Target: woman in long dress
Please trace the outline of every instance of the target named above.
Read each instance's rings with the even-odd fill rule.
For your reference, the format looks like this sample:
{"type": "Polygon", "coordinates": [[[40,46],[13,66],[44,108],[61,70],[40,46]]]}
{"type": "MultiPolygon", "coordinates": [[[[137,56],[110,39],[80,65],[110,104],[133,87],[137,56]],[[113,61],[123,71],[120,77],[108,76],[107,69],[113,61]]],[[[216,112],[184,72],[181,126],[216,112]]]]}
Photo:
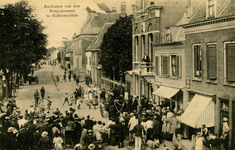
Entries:
{"type": "Polygon", "coordinates": [[[53,139],[54,146],[54,150],[63,150],[63,145],[62,147],[63,140],[59,135],[57,131],[55,134],[55,137],[53,139]]]}
{"type": "Polygon", "coordinates": [[[93,94],[91,90],[89,90],[88,93],[88,104],[90,110],[92,104],[93,94]]]}
{"type": "Polygon", "coordinates": [[[196,138],[196,143],[195,150],[206,150],[206,148],[203,144],[203,141],[205,141],[204,137],[202,136],[200,132],[199,132],[196,138]]]}

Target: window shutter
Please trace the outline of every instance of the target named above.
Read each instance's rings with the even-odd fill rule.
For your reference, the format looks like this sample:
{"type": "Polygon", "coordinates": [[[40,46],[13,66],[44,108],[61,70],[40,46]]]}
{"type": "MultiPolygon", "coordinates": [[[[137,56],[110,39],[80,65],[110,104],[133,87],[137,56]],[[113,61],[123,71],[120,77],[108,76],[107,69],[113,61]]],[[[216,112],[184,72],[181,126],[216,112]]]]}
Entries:
{"type": "Polygon", "coordinates": [[[197,76],[197,71],[198,67],[197,69],[198,63],[198,50],[197,46],[194,46],[194,76],[197,76]]]}
{"type": "Polygon", "coordinates": [[[226,74],[227,80],[228,82],[232,82],[235,81],[235,44],[228,44],[226,48],[227,48],[226,51],[226,74]]]}
{"type": "Polygon", "coordinates": [[[163,75],[168,75],[168,57],[166,56],[162,56],[163,60],[162,63],[163,61],[163,75]]]}
{"type": "Polygon", "coordinates": [[[209,45],[207,48],[207,65],[208,79],[213,80],[215,80],[217,76],[217,60],[216,56],[217,58],[216,51],[216,45],[209,45]]]}
{"type": "Polygon", "coordinates": [[[167,76],[170,76],[170,65],[171,67],[170,62],[170,56],[167,56],[167,65],[166,63],[167,67],[167,76]]]}
{"type": "Polygon", "coordinates": [[[156,74],[159,74],[159,57],[157,55],[155,58],[155,64],[156,74]]]}

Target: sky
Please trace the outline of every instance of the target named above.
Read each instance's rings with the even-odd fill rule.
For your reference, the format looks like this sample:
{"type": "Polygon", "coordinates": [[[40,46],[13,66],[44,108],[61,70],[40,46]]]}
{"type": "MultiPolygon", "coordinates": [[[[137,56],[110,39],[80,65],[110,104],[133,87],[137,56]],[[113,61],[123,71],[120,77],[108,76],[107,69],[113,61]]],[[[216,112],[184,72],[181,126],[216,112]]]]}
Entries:
{"type": "MultiPolygon", "coordinates": [[[[39,20],[43,21],[42,25],[46,27],[44,31],[44,33],[48,35],[48,43],[47,48],[54,47],[59,47],[63,45],[63,41],[67,39],[72,41],[72,35],[73,37],[74,33],[79,34],[80,30],[80,29],[85,22],[87,18],[87,14],[86,7],[88,6],[92,9],[101,12],[97,5],[96,6],[96,2],[107,2],[107,4],[110,8],[115,7],[124,1],[127,3],[127,7],[132,5],[136,1],[134,0],[28,0],[29,4],[30,5],[36,8],[36,13],[39,20]],[[74,17],[52,17],[52,14],[58,14],[54,11],[58,11],[56,10],[61,10],[74,11],[72,12],[59,12],[57,13],[61,15],[63,14],[67,14],[65,15],[72,14],[76,16],[74,17]],[[47,8],[51,6],[51,5],[56,6],[62,6],[62,8],[47,8]],[[65,7],[67,6],[71,5],[70,6],[72,7],[65,7]]],[[[4,5],[10,3],[15,3],[21,1],[19,0],[1,0],[0,5],[4,5]]]]}

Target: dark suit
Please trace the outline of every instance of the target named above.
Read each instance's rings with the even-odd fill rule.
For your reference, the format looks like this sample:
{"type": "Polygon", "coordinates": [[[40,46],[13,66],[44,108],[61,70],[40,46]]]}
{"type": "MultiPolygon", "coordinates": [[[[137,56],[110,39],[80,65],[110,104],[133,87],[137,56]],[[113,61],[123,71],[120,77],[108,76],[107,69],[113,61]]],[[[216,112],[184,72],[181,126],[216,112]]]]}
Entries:
{"type": "Polygon", "coordinates": [[[150,59],[148,55],[144,55],[143,60],[142,58],[142,62],[150,62],[150,59]]]}

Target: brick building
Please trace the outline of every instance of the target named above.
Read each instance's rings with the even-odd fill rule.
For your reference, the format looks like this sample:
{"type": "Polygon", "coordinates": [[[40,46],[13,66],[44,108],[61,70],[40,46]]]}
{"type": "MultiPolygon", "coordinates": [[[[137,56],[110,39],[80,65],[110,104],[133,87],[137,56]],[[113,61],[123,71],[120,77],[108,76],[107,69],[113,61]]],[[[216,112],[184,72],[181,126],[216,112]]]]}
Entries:
{"type": "Polygon", "coordinates": [[[230,128],[229,135],[230,146],[234,147],[235,139],[235,110],[233,109],[235,106],[235,42],[235,0],[203,0],[196,10],[193,13],[188,24],[184,25],[186,42],[185,44],[186,48],[185,54],[186,82],[187,94],[189,102],[188,106],[184,113],[180,118],[182,122],[192,127],[199,126],[202,124],[206,124],[209,128],[211,132],[215,132],[216,134],[221,135],[223,118],[227,117],[229,121],[228,122],[230,128]]]}
{"type": "Polygon", "coordinates": [[[134,17],[132,24],[133,28],[132,59],[133,60],[132,65],[132,71],[126,71],[126,81],[127,87],[131,87],[130,95],[134,95],[139,96],[145,95],[147,98],[151,98],[152,94],[159,86],[155,82],[156,71],[156,66],[155,68],[156,62],[155,55],[154,44],[159,44],[164,42],[165,37],[165,33],[166,27],[174,26],[178,22],[183,18],[186,8],[187,2],[178,0],[174,1],[162,0],[159,1],[155,0],[137,0],[135,5],[133,5],[134,17]],[[149,58],[149,62],[143,62],[143,58],[147,57],[143,54],[145,53],[149,58]]]}

